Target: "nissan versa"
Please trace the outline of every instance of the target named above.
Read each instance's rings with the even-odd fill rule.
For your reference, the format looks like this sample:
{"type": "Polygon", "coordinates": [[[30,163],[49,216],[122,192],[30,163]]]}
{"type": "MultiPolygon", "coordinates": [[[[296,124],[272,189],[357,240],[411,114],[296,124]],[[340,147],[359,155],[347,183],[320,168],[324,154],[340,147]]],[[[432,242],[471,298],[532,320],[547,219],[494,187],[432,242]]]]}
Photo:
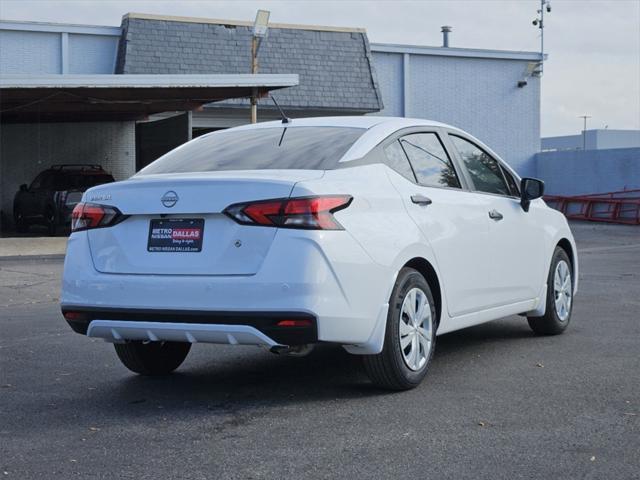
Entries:
{"type": "Polygon", "coordinates": [[[128,369],[143,375],[168,374],[180,366],[194,342],[261,345],[277,353],[304,354],[319,342],[341,345],[350,353],[362,356],[367,373],[375,384],[394,390],[416,387],[427,373],[438,335],[514,314],[525,316],[534,333],[556,335],[567,329],[577,288],[578,264],[573,236],[563,215],[544,205],[542,181],[520,177],[485,145],[459,129],[432,121],[368,116],[285,120],[217,131],[190,141],[161,157],[128,180],[90,188],[74,210],[64,270],[61,306],[63,315],[75,332],[112,341],[119,358],[128,369]]]}

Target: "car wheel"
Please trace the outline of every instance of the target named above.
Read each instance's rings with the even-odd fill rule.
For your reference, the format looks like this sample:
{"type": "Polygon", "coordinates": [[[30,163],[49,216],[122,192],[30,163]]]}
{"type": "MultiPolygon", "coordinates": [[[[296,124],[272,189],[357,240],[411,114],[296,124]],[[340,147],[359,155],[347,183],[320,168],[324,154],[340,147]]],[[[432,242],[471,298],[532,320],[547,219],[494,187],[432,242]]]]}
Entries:
{"type": "Polygon", "coordinates": [[[123,344],[114,344],[116,352],[120,360],[129,370],[142,375],[165,375],[171,373],[181,365],[190,351],[191,344],[184,342],[151,342],[131,341],[123,344]]]}
{"type": "Polygon", "coordinates": [[[434,300],[429,285],[419,272],[410,268],[403,268],[399,274],[390,299],[383,350],[380,354],[364,356],[363,360],[366,372],[374,384],[384,388],[396,390],[406,390],[416,387],[426,375],[435,347],[436,312],[434,300]]]}
{"type": "Polygon", "coordinates": [[[48,209],[46,213],[45,219],[47,230],[50,236],[55,235],[57,230],[57,217],[54,209],[48,209]]]}
{"type": "Polygon", "coordinates": [[[529,325],[534,332],[541,335],[556,335],[564,332],[570,322],[573,304],[573,274],[570,260],[566,252],[561,247],[556,247],[552,260],[547,282],[546,311],[544,316],[538,317],[528,317],[528,321],[529,325]]]}
{"type": "Polygon", "coordinates": [[[24,218],[21,214],[16,214],[14,218],[15,225],[17,233],[26,233],[28,229],[28,225],[24,218]]]}

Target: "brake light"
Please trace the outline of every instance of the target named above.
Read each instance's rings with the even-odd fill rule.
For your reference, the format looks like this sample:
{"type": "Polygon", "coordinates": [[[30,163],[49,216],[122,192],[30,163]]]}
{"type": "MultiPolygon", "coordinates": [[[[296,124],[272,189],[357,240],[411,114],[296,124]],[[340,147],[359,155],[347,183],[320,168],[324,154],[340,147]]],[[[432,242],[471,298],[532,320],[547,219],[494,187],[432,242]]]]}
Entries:
{"type": "Polygon", "coordinates": [[[258,201],[231,205],[224,210],[225,214],[237,222],[244,225],[269,226],[283,228],[316,229],[323,230],[342,230],[343,228],[332,215],[337,211],[347,208],[353,199],[350,195],[324,195],[322,196],[303,197],[258,201]]]}
{"type": "Polygon", "coordinates": [[[125,218],[118,209],[114,207],[89,203],[78,203],[74,208],[72,212],[71,229],[72,232],[96,228],[112,226],[125,218]]]}

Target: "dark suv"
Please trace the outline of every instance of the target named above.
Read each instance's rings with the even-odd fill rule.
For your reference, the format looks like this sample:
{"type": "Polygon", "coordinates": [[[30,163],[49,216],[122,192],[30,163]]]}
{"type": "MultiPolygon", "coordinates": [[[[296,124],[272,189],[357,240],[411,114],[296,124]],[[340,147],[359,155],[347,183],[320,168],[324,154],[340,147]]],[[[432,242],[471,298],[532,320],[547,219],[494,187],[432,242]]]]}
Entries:
{"type": "Polygon", "coordinates": [[[63,165],[55,165],[39,174],[29,186],[22,184],[14,199],[14,220],[18,232],[25,232],[30,225],[43,225],[47,227],[49,234],[54,235],[59,227],[70,223],[72,210],[81,199],[82,195],[88,188],[105,183],[113,182],[114,178],[99,165],[67,164],[63,165]]]}

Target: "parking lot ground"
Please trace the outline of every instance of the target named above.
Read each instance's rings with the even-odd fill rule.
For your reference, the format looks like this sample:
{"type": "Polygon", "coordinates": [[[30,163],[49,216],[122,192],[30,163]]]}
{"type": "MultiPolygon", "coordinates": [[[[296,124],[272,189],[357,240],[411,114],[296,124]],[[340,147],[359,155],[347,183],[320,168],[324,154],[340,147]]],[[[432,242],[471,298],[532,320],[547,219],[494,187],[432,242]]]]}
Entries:
{"type": "Polygon", "coordinates": [[[416,390],[393,394],[370,387],[356,358],[337,348],[325,347],[304,358],[279,357],[254,347],[195,345],[189,358],[176,374],[159,379],[134,376],[118,363],[112,345],[73,333],[61,317],[57,304],[62,260],[0,260],[0,478],[35,478],[236,479],[310,478],[569,479],[640,479],[640,228],[580,223],[572,224],[581,255],[580,291],[576,299],[572,323],[564,336],[534,337],[523,318],[513,317],[438,337],[435,357],[426,381],[416,390]]]}

